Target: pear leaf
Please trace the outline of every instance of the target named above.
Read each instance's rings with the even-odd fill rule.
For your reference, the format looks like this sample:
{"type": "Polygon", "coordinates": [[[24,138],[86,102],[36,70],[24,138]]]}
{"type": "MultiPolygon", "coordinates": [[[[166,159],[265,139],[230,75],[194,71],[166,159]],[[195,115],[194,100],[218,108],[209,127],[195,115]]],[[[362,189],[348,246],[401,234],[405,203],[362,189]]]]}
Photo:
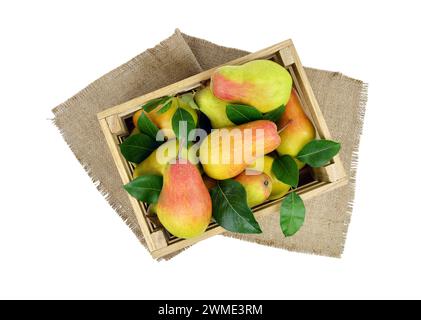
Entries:
{"type": "Polygon", "coordinates": [[[171,98],[172,99],[168,99],[168,101],[166,101],[162,107],[157,113],[159,114],[163,114],[168,111],[171,107],[173,103],[173,99],[171,98]]]}
{"type": "Polygon", "coordinates": [[[280,210],[280,226],[283,233],[287,238],[293,235],[300,229],[304,222],[306,209],[303,202],[299,195],[295,192],[291,192],[282,202],[280,210]]]}
{"type": "Polygon", "coordinates": [[[298,154],[296,158],[314,168],[320,167],[328,163],[340,150],[341,144],[337,142],[328,140],[314,140],[306,144],[303,148],[298,154]]]}
{"type": "Polygon", "coordinates": [[[194,99],[194,93],[188,92],[190,93],[186,93],[180,96],[179,99],[190,106],[192,109],[199,110],[199,106],[196,103],[194,99]]]}
{"type": "Polygon", "coordinates": [[[159,128],[150,120],[146,114],[147,113],[142,112],[138,120],[138,127],[140,130],[142,132],[146,134],[150,137],[154,139],[155,139],[157,134],[159,130],[159,128]]]}
{"type": "Polygon", "coordinates": [[[135,134],[130,136],[126,139],[120,144],[120,151],[127,161],[135,163],[139,163],[145,159],[155,150],[158,145],[156,141],[146,134],[141,133],[139,134],[135,134]]]}
{"type": "Polygon", "coordinates": [[[227,230],[232,232],[243,233],[260,233],[262,232],[258,223],[255,219],[251,210],[247,205],[246,192],[243,186],[238,182],[231,179],[218,181],[217,185],[213,188],[210,191],[212,202],[213,216],[217,223],[227,230]]]}
{"type": "Polygon", "coordinates": [[[281,105],[281,106],[269,112],[264,114],[263,117],[264,120],[269,120],[275,122],[277,122],[285,111],[285,105],[281,105]]]}
{"type": "Polygon", "coordinates": [[[139,177],[138,177],[129,183],[124,185],[124,189],[132,196],[138,200],[145,202],[149,204],[157,203],[162,188],[163,182],[163,177],[156,175],[144,175],[139,177]]]}
{"type": "Polygon", "coordinates": [[[172,127],[175,134],[178,139],[180,140],[184,139],[186,143],[187,141],[188,136],[190,132],[190,131],[195,129],[196,125],[193,118],[189,112],[182,108],[178,108],[174,114],[172,118],[172,127]]]}
{"type": "Polygon", "coordinates": [[[273,162],[272,167],[272,171],[276,178],[281,181],[293,187],[297,187],[299,179],[299,171],[298,167],[296,163],[292,157],[288,155],[284,155],[279,158],[276,158],[273,162]]]}
{"type": "Polygon", "coordinates": [[[143,109],[144,111],[149,113],[161,104],[167,102],[168,99],[171,99],[171,97],[167,96],[163,96],[165,97],[156,98],[149,101],[145,104],[143,105],[143,109]]]}
{"type": "Polygon", "coordinates": [[[228,104],[226,107],[226,114],[230,121],[237,125],[257,120],[261,120],[263,118],[261,112],[259,111],[254,107],[245,105],[235,104],[228,104]]]}

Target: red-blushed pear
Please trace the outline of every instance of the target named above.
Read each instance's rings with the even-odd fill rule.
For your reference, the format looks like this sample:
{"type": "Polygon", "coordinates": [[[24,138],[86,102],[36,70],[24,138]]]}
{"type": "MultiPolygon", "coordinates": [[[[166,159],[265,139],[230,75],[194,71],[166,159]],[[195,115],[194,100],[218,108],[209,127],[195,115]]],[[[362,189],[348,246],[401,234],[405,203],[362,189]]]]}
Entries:
{"type": "Polygon", "coordinates": [[[267,200],[271,193],[272,189],[272,180],[266,173],[260,173],[244,172],[233,179],[237,181],[245,188],[247,198],[247,205],[251,208],[260,204],[267,200]]]}
{"type": "MultiPolygon", "coordinates": [[[[286,106],[285,111],[278,122],[278,127],[282,131],[278,134],[281,138],[281,143],[276,149],[279,155],[290,155],[294,159],[304,146],[315,138],[315,129],[312,123],[305,113],[295,89],[292,92],[290,99],[286,106]]],[[[300,169],[304,164],[297,160],[296,161],[300,169]]]]}
{"type": "MultiPolygon", "coordinates": [[[[182,108],[189,112],[193,119],[196,125],[197,124],[198,118],[196,111],[187,104],[178,98],[173,98],[169,109],[164,112],[161,111],[165,105],[165,103],[160,105],[156,108],[149,112],[145,112],[147,116],[158,128],[162,130],[165,136],[169,139],[175,138],[175,134],[172,128],[172,118],[178,107],[182,108]]],[[[137,128],[139,116],[144,113],[143,108],[133,115],[133,123],[137,128]]]]}
{"type": "Polygon", "coordinates": [[[272,166],[275,159],[274,157],[266,154],[263,158],[259,159],[251,166],[252,170],[258,170],[263,172],[271,178],[272,183],[272,187],[271,192],[268,198],[270,200],[278,199],[283,196],[290,190],[291,186],[286,184],[282,181],[278,180],[272,171],[272,166]]]}
{"type": "Polygon", "coordinates": [[[286,104],[290,97],[292,86],[292,78],[288,71],[283,67],[277,63],[270,60],[254,60],[238,66],[223,66],[217,69],[211,77],[211,89],[213,93],[217,98],[233,103],[238,103],[253,106],[263,113],[266,113],[286,104]]]}
{"type": "Polygon", "coordinates": [[[206,174],[210,177],[217,180],[222,180],[232,178],[238,175],[243,171],[256,159],[276,149],[280,142],[280,140],[275,122],[267,120],[258,120],[234,127],[213,130],[203,141],[200,147],[200,161],[206,174]]]}
{"type": "Polygon", "coordinates": [[[204,183],[197,167],[186,160],[182,159],[168,165],[164,171],[163,180],[163,185],[156,207],[156,213],[162,225],[173,235],[180,238],[192,238],[201,235],[206,229],[211,219],[212,213],[212,204],[209,192],[204,183]]]}

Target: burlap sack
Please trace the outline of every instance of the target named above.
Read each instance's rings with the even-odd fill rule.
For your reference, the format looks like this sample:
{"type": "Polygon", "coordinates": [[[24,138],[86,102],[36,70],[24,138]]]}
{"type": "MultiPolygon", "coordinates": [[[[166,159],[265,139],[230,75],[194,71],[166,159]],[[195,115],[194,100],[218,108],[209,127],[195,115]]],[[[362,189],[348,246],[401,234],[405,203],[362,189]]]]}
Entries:
{"type": "MultiPolygon", "coordinates": [[[[213,67],[247,54],[247,52],[219,46],[204,40],[186,35],[177,30],[172,36],[95,81],[70,99],[53,109],[55,123],[68,145],[105,198],[137,236],[144,246],[144,240],[129,202],[127,193],[123,190],[121,181],[96,118],[98,112],[213,67]]],[[[263,231],[261,235],[241,235],[230,233],[224,235],[280,248],[335,257],[339,257],[343,251],[348,226],[351,214],[354,195],[358,148],[367,96],[367,86],[362,82],[336,73],[306,68],[307,73],[328,125],[334,138],[342,143],[341,157],[351,180],[346,186],[306,202],[307,213],[304,227],[292,238],[284,238],[279,228],[279,214],[268,215],[259,221],[263,231]]]]}

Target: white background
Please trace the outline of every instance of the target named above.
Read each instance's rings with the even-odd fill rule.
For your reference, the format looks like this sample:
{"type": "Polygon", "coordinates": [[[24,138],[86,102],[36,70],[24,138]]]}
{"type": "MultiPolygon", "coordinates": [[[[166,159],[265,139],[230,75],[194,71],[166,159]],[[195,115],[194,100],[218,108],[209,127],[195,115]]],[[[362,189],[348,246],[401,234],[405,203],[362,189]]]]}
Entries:
{"type": "Polygon", "coordinates": [[[0,298],[320,298],[421,298],[421,267],[420,153],[421,107],[419,98],[421,63],[419,1],[413,1],[249,1],[155,1],[36,1],[2,1],[0,5],[0,94],[1,98],[0,219],[0,298]],[[98,192],[48,118],[52,118],[51,109],[100,76],[170,35],[176,27],[187,33],[228,46],[254,51],[291,37],[305,65],[335,71],[369,82],[369,98],[361,147],[355,207],[343,258],[335,259],[288,252],[218,236],[200,243],[169,262],[155,262],[98,192]]]}

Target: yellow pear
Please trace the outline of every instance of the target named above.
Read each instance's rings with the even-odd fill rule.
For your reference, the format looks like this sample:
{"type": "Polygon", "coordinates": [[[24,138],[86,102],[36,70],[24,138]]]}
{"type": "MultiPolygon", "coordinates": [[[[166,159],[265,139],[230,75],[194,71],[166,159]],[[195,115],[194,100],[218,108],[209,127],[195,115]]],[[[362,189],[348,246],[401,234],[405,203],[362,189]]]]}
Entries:
{"type": "Polygon", "coordinates": [[[183,158],[193,160],[190,162],[196,163],[192,148],[188,150],[185,146],[180,154],[178,139],[173,139],[166,142],[160,146],[155,150],[143,161],[135,167],[133,174],[133,178],[136,178],[142,175],[148,174],[159,175],[163,175],[165,168],[170,161],[176,159],[178,155],[183,158]]]}
{"type": "Polygon", "coordinates": [[[222,66],[215,71],[211,78],[211,89],[214,95],[218,98],[228,102],[245,104],[253,106],[263,113],[271,111],[287,103],[291,93],[292,84],[292,80],[291,76],[287,70],[279,64],[270,60],[253,60],[242,65],[236,66],[222,66]]]}
{"type": "Polygon", "coordinates": [[[223,128],[232,126],[236,125],[230,121],[226,113],[227,102],[217,98],[214,96],[208,85],[195,94],[195,100],[200,109],[209,119],[211,123],[212,128],[223,128]]]}
{"type": "Polygon", "coordinates": [[[245,171],[233,179],[239,182],[245,189],[247,197],[247,203],[250,208],[254,207],[262,203],[269,198],[272,190],[272,178],[265,173],[247,172],[245,171]]]}

